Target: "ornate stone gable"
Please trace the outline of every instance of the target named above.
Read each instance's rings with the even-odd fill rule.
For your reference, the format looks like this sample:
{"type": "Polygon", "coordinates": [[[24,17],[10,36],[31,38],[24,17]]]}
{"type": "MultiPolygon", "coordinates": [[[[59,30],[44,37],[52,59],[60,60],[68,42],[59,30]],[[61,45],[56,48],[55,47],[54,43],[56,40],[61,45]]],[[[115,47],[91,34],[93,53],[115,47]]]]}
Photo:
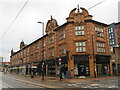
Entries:
{"type": "Polygon", "coordinates": [[[25,47],[24,41],[22,39],[22,42],[20,44],[20,50],[25,47]]]}
{"type": "Polygon", "coordinates": [[[48,20],[46,27],[46,32],[47,34],[52,33],[54,29],[58,27],[57,21],[56,20],[52,18],[52,17],[51,15],[51,20],[48,20]]]}
{"type": "Polygon", "coordinates": [[[66,18],[67,22],[72,22],[70,21],[79,22],[84,22],[84,20],[88,20],[92,19],[92,16],[88,14],[90,13],[84,8],[80,7],[80,8],[79,10],[79,5],[77,10],[77,8],[75,8],[72,10],[71,11],[68,18],[66,18]],[[82,12],[80,12],[81,9],[82,12]]]}

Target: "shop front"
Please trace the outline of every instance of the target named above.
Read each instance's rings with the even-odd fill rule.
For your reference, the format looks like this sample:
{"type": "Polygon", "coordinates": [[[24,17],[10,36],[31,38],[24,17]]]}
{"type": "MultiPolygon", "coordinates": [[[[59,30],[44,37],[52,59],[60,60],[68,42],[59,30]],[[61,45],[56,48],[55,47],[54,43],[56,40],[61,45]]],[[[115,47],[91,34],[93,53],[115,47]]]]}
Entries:
{"type": "Polygon", "coordinates": [[[19,68],[19,74],[24,74],[25,76],[26,72],[26,65],[20,65],[19,68]]]}
{"type": "Polygon", "coordinates": [[[74,57],[74,75],[79,77],[80,76],[90,76],[89,62],[89,55],[73,55],[74,57]]]}
{"type": "Polygon", "coordinates": [[[44,73],[45,76],[46,74],[46,60],[42,60],[41,62],[40,60],[37,68],[38,70],[38,74],[41,75],[42,75],[42,73],[44,73]],[[44,65],[43,66],[43,64],[44,64],[44,65]],[[45,72],[43,72],[43,71],[44,71],[45,72]]]}
{"type": "Polygon", "coordinates": [[[26,66],[26,74],[31,75],[31,71],[32,72],[36,71],[37,74],[38,70],[39,62],[31,62],[33,63],[28,63],[26,66]]]}
{"type": "Polygon", "coordinates": [[[103,75],[109,75],[110,73],[110,56],[108,55],[96,55],[96,62],[97,74],[98,76],[103,75]]]}
{"type": "Polygon", "coordinates": [[[118,74],[120,77],[120,64],[116,65],[118,66],[118,74]]]}
{"type": "Polygon", "coordinates": [[[46,60],[47,66],[47,76],[55,76],[56,74],[55,67],[56,69],[55,64],[55,59],[53,58],[54,59],[50,59],[46,60]]]}
{"type": "Polygon", "coordinates": [[[58,77],[61,71],[63,78],[65,78],[66,74],[66,73],[68,70],[68,60],[67,56],[63,56],[56,58],[56,68],[57,66],[56,71],[58,77]]]}

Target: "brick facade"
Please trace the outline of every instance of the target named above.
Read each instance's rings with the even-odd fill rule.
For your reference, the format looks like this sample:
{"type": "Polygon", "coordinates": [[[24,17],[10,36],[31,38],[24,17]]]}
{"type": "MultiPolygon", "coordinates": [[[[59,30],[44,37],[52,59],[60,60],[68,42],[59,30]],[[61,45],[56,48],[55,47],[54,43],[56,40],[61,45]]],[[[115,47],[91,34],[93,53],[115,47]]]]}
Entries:
{"type": "MultiPolygon", "coordinates": [[[[96,75],[102,75],[103,73],[102,72],[104,67],[107,67],[107,71],[104,74],[109,74],[110,64],[110,49],[108,31],[108,25],[107,25],[103,23],[92,20],[92,16],[88,14],[90,13],[84,8],[79,8],[78,6],[78,9],[74,9],[70,12],[69,17],[66,18],[67,22],[60,26],[58,26],[57,21],[51,17],[51,19],[47,21],[46,30],[46,35],[45,35],[37,40],[26,46],[25,45],[23,41],[21,42],[20,47],[21,47],[19,51],[15,52],[12,51],[11,60],[12,63],[11,66],[17,66],[24,65],[28,65],[33,62],[42,62],[43,59],[45,63],[45,68],[47,76],[48,75],[53,75],[57,76],[59,72],[60,65],[58,61],[60,57],[62,59],[61,64],[62,62],[61,66],[63,69],[65,75],[66,71],[70,71],[71,75],[71,77],[78,76],[88,76],[86,75],[93,77],[96,75]],[[79,9],[83,10],[82,11],[81,13],[79,9]]],[[[41,67],[41,64],[37,66],[41,67]]]]}

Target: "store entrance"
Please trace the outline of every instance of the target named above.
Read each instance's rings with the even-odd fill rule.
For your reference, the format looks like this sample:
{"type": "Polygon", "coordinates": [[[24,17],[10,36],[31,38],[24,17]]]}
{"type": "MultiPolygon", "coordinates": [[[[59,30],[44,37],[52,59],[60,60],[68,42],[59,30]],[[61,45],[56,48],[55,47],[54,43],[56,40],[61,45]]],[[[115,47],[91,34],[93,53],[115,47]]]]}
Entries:
{"type": "Polygon", "coordinates": [[[113,75],[116,75],[116,66],[114,62],[112,65],[112,69],[113,75]]]}
{"type": "Polygon", "coordinates": [[[89,76],[90,74],[89,64],[89,60],[88,56],[90,55],[74,55],[74,60],[75,58],[74,65],[75,65],[74,68],[74,72],[75,76],[89,76]]]}
{"type": "Polygon", "coordinates": [[[97,74],[100,75],[109,75],[109,64],[97,64],[97,74]]]}
{"type": "Polygon", "coordinates": [[[75,74],[75,76],[86,76],[86,77],[90,75],[89,65],[83,64],[78,64],[76,65],[75,66],[75,70],[74,68],[75,74]]]}
{"type": "Polygon", "coordinates": [[[86,76],[86,74],[85,65],[80,65],[79,63],[78,68],[78,76],[86,76]]]}
{"type": "Polygon", "coordinates": [[[110,56],[108,55],[96,55],[96,61],[97,75],[100,76],[105,76],[110,74],[110,56]]]}

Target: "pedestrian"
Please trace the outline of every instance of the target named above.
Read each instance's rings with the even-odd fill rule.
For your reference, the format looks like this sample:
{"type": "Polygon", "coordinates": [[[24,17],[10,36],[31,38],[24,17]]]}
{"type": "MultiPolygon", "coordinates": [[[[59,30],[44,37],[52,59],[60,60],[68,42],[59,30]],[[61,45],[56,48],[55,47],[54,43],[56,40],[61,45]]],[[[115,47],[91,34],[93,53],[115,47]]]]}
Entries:
{"type": "Polygon", "coordinates": [[[60,77],[60,82],[62,79],[62,73],[61,72],[59,73],[60,77]]]}

